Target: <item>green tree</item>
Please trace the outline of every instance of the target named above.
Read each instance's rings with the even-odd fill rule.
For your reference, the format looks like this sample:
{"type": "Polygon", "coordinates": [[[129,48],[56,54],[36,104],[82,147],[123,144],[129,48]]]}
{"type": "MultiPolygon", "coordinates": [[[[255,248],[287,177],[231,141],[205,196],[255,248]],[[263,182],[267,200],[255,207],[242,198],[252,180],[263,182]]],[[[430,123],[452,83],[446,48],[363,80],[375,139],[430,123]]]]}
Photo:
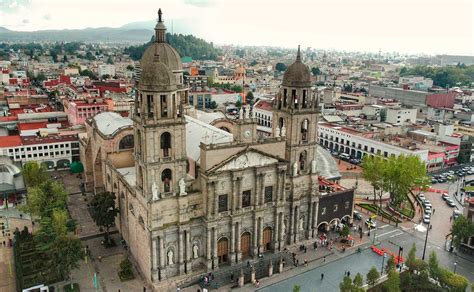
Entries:
{"type": "Polygon", "coordinates": [[[378,156],[365,155],[362,160],[362,166],[363,170],[362,175],[364,179],[372,185],[373,189],[374,200],[374,204],[376,204],[376,199],[377,191],[378,189],[382,195],[384,190],[382,189],[384,174],[386,163],[382,157],[378,156]]]}
{"type": "Polygon", "coordinates": [[[258,64],[259,63],[255,60],[254,60],[248,65],[253,66],[254,66],[258,64]]]}
{"type": "Polygon", "coordinates": [[[85,60],[86,59],[90,61],[96,60],[96,57],[89,51],[87,51],[85,56],[85,60]]]}
{"type": "Polygon", "coordinates": [[[313,67],[311,70],[312,74],[315,76],[320,75],[321,73],[320,69],[317,67],[313,67]]]}
{"type": "Polygon", "coordinates": [[[64,235],[56,238],[53,243],[51,253],[50,253],[52,261],[51,262],[54,266],[54,270],[60,275],[64,278],[70,276],[70,272],[74,269],[79,267],[79,262],[81,258],[82,253],[82,249],[81,242],[78,238],[71,236],[64,235]]]}
{"type": "Polygon", "coordinates": [[[300,292],[301,290],[301,286],[297,285],[294,285],[293,290],[293,292],[300,292]]]}
{"type": "Polygon", "coordinates": [[[383,287],[384,287],[384,291],[389,292],[397,292],[401,291],[400,286],[400,277],[398,273],[394,270],[391,270],[388,274],[388,279],[384,282],[383,287]]]}
{"type": "Polygon", "coordinates": [[[415,243],[414,242],[410,250],[409,251],[408,256],[406,260],[406,264],[410,271],[413,271],[412,267],[416,259],[416,251],[417,251],[415,243]]]}
{"type": "Polygon", "coordinates": [[[108,64],[114,64],[114,62],[111,56],[109,56],[106,62],[108,64]]]}
{"type": "Polygon", "coordinates": [[[358,272],[354,278],[353,283],[356,287],[362,287],[364,283],[363,280],[363,276],[359,273],[358,272]]]}
{"type": "Polygon", "coordinates": [[[238,100],[238,101],[235,102],[235,106],[238,108],[240,108],[242,106],[242,102],[238,100]]]}
{"type": "Polygon", "coordinates": [[[132,65],[127,65],[126,69],[129,71],[133,71],[134,70],[134,66],[132,65]]]}
{"type": "Polygon", "coordinates": [[[346,238],[350,233],[350,230],[348,226],[346,225],[344,225],[342,229],[339,232],[339,233],[342,238],[346,238]]]}
{"type": "Polygon", "coordinates": [[[115,218],[120,211],[115,207],[115,194],[110,192],[103,192],[105,193],[100,193],[94,196],[90,203],[91,209],[91,217],[99,227],[104,227],[106,232],[105,235],[105,242],[107,245],[110,244],[109,235],[109,230],[114,224],[115,218]]]}
{"type": "Polygon", "coordinates": [[[351,278],[347,276],[346,275],[343,279],[343,281],[339,284],[340,290],[342,292],[351,292],[353,288],[353,286],[351,278]]]}
{"type": "Polygon", "coordinates": [[[376,268],[374,267],[372,267],[369,271],[366,276],[367,282],[367,283],[370,287],[374,286],[378,279],[379,279],[380,275],[376,268]]]}
{"type": "Polygon", "coordinates": [[[459,248],[461,244],[463,239],[474,235],[474,225],[471,220],[468,220],[462,215],[455,219],[454,221],[451,228],[452,241],[453,245],[457,248],[459,248]]]}
{"type": "Polygon", "coordinates": [[[66,204],[67,200],[67,194],[64,189],[62,185],[54,181],[50,180],[47,180],[42,183],[34,187],[28,189],[27,203],[20,207],[22,211],[41,218],[51,217],[55,209],[65,209],[66,204]]]}
{"type": "Polygon", "coordinates": [[[275,65],[275,69],[280,72],[282,72],[286,71],[287,67],[284,63],[278,63],[275,65]]]}
{"type": "Polygon", "coordinates": [[[132,279],[134,278],[133,271],[132,263],[130,261],[127,256],[121,261],[120,266],[119,275],[120,279],[125,280],[132,279]]]}
{"type": "Polygon", "coordinates": [[[33,187],[37,186],[43,182],[47,180],[48,176],[45,167],[37,162],[34,161],[30,161],[25,163],[22,168],[22,172],[25,182],[28,187],[33,187]]]}
{"type": "Polygon", "coordinates": [[[466,290],[469,285],[469,281],[463,276],[452,272],[445,269],[440,270],[441,274],[440,281],[443,286],[446,287],[448,291],[461,292],[467,291],[466,290]]]}
{"type": "Polygon", "coordinates": [[[97,75],[90,70],[88,69],[84,69],[86,70],[81,70],[80,73],[81,76],[85,76],[89,77],[89,78],[94,80],[98,80],[98,79],[97,75]]]}
{"type": "Polygon", "coordinates": [[[217,101],[212,100],[210,104],[210,108],[212,109],[216,109],[218,106],[216,102],[217,101]]]}
{"type": "Polygon", "coordinates": [[[246,95],[246,103],[252,105],[254,100],[254,96],[252,92],[253,91],[249,91],[246,95]]]}
{"type": "Polygon", "coordinates": [[[69,62],[68,61],[67,55],[65,54],[64,54],[62,62],[65,63],[69,62]]]}
{"type": "Polygon", "coordinates": [[[433,251],[432,251],[429,256],[428,264],[429,272],[430,276],[434,279],[438,280],[440,276],[440,272],[439,261],[438,261],[436,253],[433,251]]]}
{"type": "Polygon", "coordinates": [[[387,261],[387,264],[385,268],[386,273],[389,274],[390,272],[395,270],[396,269],[395,258],[393,255],[392,256],[391,255],[387,261]]]}

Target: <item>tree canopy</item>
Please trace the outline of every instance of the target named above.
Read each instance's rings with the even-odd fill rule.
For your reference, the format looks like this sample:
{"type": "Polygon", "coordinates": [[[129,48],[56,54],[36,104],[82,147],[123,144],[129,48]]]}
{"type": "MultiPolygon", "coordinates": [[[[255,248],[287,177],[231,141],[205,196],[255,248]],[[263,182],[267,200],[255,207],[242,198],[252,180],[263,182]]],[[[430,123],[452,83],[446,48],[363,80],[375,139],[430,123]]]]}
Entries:
{"type": "MultiPolygon", "coordinates": [[[[181,57],[189,56],[196,60],[216,60],[218,56],[222,53],[220,49],[215,48],[212,42],[209,43],[202,39],[196,37],[192,35],[174,34],[167,33],[166,36],[169,44],[177,50],[181,57]]],[[[140,60],[146,48],[154,42],[154,37],[148,42],[142,45],[136,46],[131,46],[124,49],[124,52],[130,55],[133,60],[140,60]]]]}
{"type": "Polygon", "coordinates": [[[321,72],[319,68],[317,67],[313,67],[311,70],[312,74],[316,76],[321,74],[321,72]]]}
{"type": "Polygon", "coordinates": [[[22,172],[25,182],[28,187],[35,187],[45,181],[48,177],[46,170],[43,166],[35,161],[31,161],[25,163],[22,168],[22,172]]]}
{"type": "Polygon", "coordinates": [[[275,69],[280,72],[282,72],[286,71],[287,67],[284,63],[278,63],[275,65],[275,69]]]}
{"type": "Polygon", "coordinates": [[[466,219],[465,217],[461,215],[456,219],[454,221],[451,228],[451,233],[453,238],[452,241],[453,245],[457,248],[459,248],[461,244],[463,239],[467,238],[474,235],[474,225],[471,220],[466,219]]]}
{"type": "Polygon", "coordinates": [[[381,276],[375,267],[372,267],[367,274],[366,279],[367,277],[367,284],[370,286],[374,286],[379,278],[381,276]]]}
{"type": "Polygon", "coordinates": [[[459,64],[456,66],[432,67],[428,66],[417,66],[412,68],[408,68],[404,67],[400,70],[400,76],[414,75],[421,76],[432,79],[434,84],[438,86],[446,88],[447,86],[451,87],[461,85],[469,85],[474,82],[474,65],[467,66],[463,64],[459,64]]]}
{"type": "Polygon", "coordinates": [[[57,182],[51,180],[47,180],[34,187],[28,189],[28,195],[26,204],[21,206],[21,209],[25,212],[42,218],[47,217],[52,217],[54,209],[65,209],[66,204],[67,200],[67,194],[62,185],[57,182]]]}
{"type": "Polygon", "coordinates": [[[94,196],[90,203],[91,208],[91,216],[94,221],[97,225],[106,229],[105,238],[107,245],[109,242],[109,230],[114,224],[115,218],[119,212],[119,209],[115,207],[115,194],[110,192],[103,192],[105,193],[100,193],[94,196]]]}

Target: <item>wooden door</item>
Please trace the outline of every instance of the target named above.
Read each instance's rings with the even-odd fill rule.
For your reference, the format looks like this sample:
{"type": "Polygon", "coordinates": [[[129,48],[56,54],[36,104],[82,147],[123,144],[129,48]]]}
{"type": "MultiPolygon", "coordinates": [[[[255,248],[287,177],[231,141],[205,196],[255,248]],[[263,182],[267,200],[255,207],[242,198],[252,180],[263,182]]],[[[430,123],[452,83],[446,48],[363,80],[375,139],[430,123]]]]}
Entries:
{"type": "Polygon", "coordinates": [[[221,238],[218,242],[217,248],[218,262],[219,264],[224,263],[228,261],[228,239],[226,238],[221,238]]]}
{"type": "Polygon", "coordinates": [[[268,227],[263,230],[263,252],[271,250],[272,235],[272,231],[271,227],[268,227]]]}
{"type": "Polygon", "coordinates": [[[250,255],[251,236],[249,232],[245,232],[241,237],[241,247],[242,257],[244,258],[250,256],[250,255]]]}

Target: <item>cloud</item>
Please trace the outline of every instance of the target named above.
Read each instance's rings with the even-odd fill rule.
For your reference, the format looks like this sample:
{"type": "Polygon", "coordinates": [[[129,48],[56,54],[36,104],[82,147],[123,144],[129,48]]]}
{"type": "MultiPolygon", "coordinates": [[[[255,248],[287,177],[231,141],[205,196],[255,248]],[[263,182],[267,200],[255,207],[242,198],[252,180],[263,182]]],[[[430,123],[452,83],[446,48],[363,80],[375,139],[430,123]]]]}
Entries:
{"type": "Polygon", "coordinates": [[[21,7],[25,7],[29,5],[31,2],[31,0],[1,0],[0,3],[0,11],[2,11],[4,13],[14,13],[18,11],[21,7]]]}
{"type": "Polygon", "coordinates": [[[215,3],[215,1],[213,0],[183,0],[183,1],[185,4],[199,7],[210,7],[214,5],[215,3]]]}
{"type": "Polygon", "coordinates": [[[49,21],[51,20],[51,15],[49,14],[45,14],[44,16],[43,14],[43,19],[49,21]]]}
{"type": "Polygon", "coordinates": [[[22,22],[24,24],[28,24],[30,21],[27,19],[23,19],[22,22]]]}

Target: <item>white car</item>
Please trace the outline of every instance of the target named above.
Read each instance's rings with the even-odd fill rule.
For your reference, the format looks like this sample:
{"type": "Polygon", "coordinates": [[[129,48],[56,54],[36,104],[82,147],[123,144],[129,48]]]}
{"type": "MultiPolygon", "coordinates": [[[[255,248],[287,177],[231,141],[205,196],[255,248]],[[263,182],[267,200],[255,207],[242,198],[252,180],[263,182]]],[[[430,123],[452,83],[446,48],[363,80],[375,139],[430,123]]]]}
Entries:
{"type": "Polygon", "coordinates": [[[430,215],[425,214],[423,218],[423,222],[426,224],[429,224],[430,222],[430,215]]]}
{"type": "Polygon", "coordinates": [[[370,228],[376,228],[377,226],[376,221],[371,219],[372,218],[368,218],[365,222],[366,225],[370,228]]]}

